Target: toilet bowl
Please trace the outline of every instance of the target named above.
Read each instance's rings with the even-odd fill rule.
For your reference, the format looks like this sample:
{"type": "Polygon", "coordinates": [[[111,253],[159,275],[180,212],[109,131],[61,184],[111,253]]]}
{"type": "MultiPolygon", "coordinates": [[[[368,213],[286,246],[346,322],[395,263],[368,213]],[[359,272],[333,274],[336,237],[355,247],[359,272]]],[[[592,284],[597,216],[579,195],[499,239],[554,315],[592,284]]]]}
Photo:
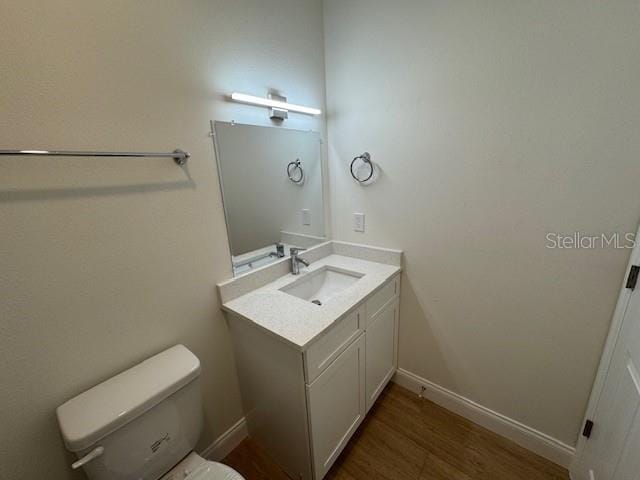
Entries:
{"type": "Polygon", "coordinates": [[[205,460],[194,452],[192,452],[187,457],[160,479],[163,480],[243,480],[243,477],[230,467],[221,463],[205,460]]]}
{"type": "Polygon", "coordinates": [[[66,447],[78,457],[72,468],[83,468],[90,480],[244,480],[241,475],[228,466],[203,459],[193,450],[200,436],[204,421],[200,388],[200,363],[197,357],[182,345],[177,345],[158,354],[69,400],[57,409],[58,422],[66,447]]]}
{"type": "Polygon", "coordinates": [[[207,461],[191,474],[187,476],[185,480],[237,480],[243,478],[233,469],[223,464],[215,462],[207,461]]]}

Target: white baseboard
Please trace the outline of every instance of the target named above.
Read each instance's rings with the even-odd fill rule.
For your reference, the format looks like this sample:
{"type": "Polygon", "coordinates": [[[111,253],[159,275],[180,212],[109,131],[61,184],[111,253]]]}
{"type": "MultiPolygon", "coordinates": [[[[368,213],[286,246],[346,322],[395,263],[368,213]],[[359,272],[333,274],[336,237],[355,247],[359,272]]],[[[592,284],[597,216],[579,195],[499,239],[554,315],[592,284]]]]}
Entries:
{"type": "Polygon", "coordinates": [[[243,417],[219,437],[210,445],[201,452],[201,456],[206,459],[216,461],[221,461],[248,436],[248,431],[245,418],[243,417]]]}
{"type": "Polygon", "coordinates": [[[478,404],[469,399],[403,369],[398,369],[393,379],[395,383],[418,394],[421,392],[421,387],[425,388],[423,396],[437,404],[482,426],[559,465],[568,468],[575,453],[575,448],[506,416],[478,404]]]}

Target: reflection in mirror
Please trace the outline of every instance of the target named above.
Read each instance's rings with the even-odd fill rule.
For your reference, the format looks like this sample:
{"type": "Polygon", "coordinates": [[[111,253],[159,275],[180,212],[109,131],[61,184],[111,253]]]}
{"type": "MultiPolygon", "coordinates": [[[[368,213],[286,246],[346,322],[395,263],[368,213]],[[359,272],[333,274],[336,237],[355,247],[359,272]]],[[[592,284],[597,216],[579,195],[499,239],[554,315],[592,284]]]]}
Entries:
{"type": "Polygon", "coordinates": [[[217,121],[213,124],[218,167],[233,265],[234,276],[265,265],[289,255],[290,247],[306,248],[324,241],[324,213],[320,135],[316,132],[247,125],[217,121]]]}

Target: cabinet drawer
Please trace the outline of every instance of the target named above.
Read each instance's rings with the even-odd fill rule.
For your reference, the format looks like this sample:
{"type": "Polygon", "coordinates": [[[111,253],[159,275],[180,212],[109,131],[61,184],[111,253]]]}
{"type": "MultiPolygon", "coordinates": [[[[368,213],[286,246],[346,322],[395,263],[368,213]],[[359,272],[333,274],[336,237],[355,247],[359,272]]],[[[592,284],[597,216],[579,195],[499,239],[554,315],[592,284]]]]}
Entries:
{"type": "Polygon", "coordinates": [[[304,362],[306,382],[310,384],[363,330],[363,324],[361,320],[363,316],[362,307],[359,307],[341,319],[332,327],[317,341],[311,345],[304,355],[304,362]]]}
{"type": "Polygon", "coordinates": [[[399,293],[399,288],[400,276],[397,275],[387,283],[368,300],[367,299],[366,306],[367,318],[368,320],[372,318],[391,300],[399,293]]]}

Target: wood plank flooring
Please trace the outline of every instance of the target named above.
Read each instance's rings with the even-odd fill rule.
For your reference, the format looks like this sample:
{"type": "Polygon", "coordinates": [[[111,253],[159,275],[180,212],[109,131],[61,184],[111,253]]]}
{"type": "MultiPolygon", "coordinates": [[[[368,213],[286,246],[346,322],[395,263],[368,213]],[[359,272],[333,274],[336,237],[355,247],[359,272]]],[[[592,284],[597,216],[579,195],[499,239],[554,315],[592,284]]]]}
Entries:
{"type": "MultiPolygon", "coordinates": [[[[391,382],[325,478],[333,480],[569,480],[566,470],[502,437],[495,434],[427,400],[421,399],[411,392],[391,382]]],[[[251,439],[247,439],[222,461],[237,470],[248,480],[291,480],[251,439]]]]}

